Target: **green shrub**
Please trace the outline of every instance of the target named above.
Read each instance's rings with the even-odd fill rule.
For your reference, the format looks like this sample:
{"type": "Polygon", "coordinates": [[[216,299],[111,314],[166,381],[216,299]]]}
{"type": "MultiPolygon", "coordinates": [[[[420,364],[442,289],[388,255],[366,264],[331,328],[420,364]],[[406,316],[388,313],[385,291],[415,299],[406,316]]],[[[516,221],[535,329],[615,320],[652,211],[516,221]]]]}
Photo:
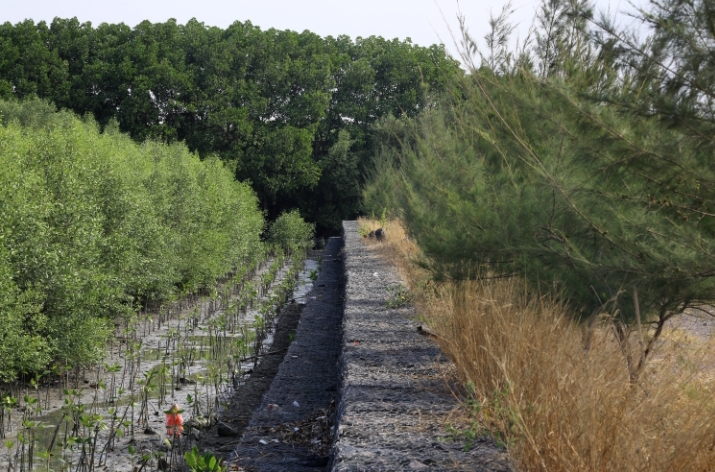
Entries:
{"type": "Polygon", "coordinates": [[[221,472],[226,470],[226,468],[222,466],[220,460],[218,459],[212,454],[210,452],[200,453],[197,446],[194,446],[191,451],[184,453],[184,457],[187,465],[192,472],[221,472]]]}
{"type": "Polygon", "coordinates": [[[24,372],[37,370],[52,360],[65,361],[73,365],[96,362],[101,356],[114,319],[130,314],[143,305],[156,305],[178,294],[213,286],[219,277],[256,257],[263,249],[260,237],[264,222],[254,193],[246,184],[236,182],[231,171],[215,158],[202,161],[183,146],[149,142],[139,145],[110,125],[102,134],[91,119],[81,120],[67,112],[55,112],[52,107],[36,99],[23,102],[0,102],[0,279],[0,334],[0,377],[6,381],[24,372]]]}
{"type": "Polygon", "coordinates": [[[288,255],[305,251],[313,245],[314,225],[304,221],[297,209],[292,211],[282,213],[272,224],[269,231],[269,241],[273,244],[280,248],[288,255]]]}

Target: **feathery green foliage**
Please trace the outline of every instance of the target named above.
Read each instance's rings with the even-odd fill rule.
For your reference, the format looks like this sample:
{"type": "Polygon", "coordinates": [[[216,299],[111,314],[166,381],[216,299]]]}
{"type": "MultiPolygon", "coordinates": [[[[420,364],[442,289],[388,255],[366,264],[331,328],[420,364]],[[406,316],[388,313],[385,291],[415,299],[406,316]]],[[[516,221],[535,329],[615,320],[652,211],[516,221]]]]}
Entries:
{"type": "MultiPolygon", "coordinates": [[[[591,11],[581,2],[544,2],[556,14],[557,31],[542,32],[534,58],[518,62],[496,61],[512,67],[495,70],[485,65],[472,68],[468,76],[417,118],[384,125],[398,143],[382,150],[382,170],[365,194],[373,210],[390,203],[398,211],[437,272],[457,278],[523,276],[536,288],[561,292],[578,317],[588,317],[604,312],[612,315],[622,340],[627,340],[628,327],[640,311],[654,326],[653,335],[644,350],[647,356],[667,319],[688,309],[715,303],[715,169],[712,165],[713,123],[702,113],[687,107],[688,121],[679,127],[671,117],[633,112],[625,104],[634,92],[629,77],[612,72],[613,57],[590,53],[596,49],[584,27],[591,11]],[[541,64],[540,71],[522,65],[541,64]],[[693,112],[700,118],[694,126],[693,112]]],[[[661,109],[651,96],[652,110],[661,109]]]]}

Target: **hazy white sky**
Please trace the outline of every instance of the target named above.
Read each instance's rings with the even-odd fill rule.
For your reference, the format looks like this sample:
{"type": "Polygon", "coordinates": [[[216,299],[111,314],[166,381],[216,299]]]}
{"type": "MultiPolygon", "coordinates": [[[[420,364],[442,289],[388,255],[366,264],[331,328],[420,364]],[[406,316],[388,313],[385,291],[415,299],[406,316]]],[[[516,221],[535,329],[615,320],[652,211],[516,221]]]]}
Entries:
{"type": "MultiPolygon", "coordinates": [[[[264,29],[270,28],[312,31],[322,36],[346,34],[352,37],[378,35],[389,39],[410,37],[415,43],[422,45],[444,42],[450,50],[455,51],[447,23],[457,32],[456,14],[460,8],[474,37],[482,38],[487,30],[490,9],[498,13],[505,0],[486,1],[482,0],[437,0],[121,0],[0,0],[0,24],[8,21],[14,24],[28,18],[50,22],[55,17],[76,17],[82,22],[89,21],[96,25],[103,22],[114,23],[123,22],[132,26],[146,19],[155,22],[162,22],[174,17],[181,24],[194,17],[208,25],[225,27],[234,22],[248,20],[264,29]]],[[[518,33],[523,37],[527,31],[539,0],[511,0],[516,11],[512,18],[519,23],[518,33]]],[[[620,11],[628,8],[628,0],[596,0],[598,10],[620,11]]]]}

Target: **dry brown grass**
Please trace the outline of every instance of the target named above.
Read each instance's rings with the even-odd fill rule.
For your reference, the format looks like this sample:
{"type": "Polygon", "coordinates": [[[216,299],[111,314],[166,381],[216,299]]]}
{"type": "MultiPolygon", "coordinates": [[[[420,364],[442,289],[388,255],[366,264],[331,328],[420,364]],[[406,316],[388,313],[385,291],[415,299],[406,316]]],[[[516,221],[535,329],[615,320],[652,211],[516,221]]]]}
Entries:
{"type": "Polygon", "coordinates": [[[473,385],[475,405],[464,408],[476,427],[500,436],[524,471],[715,471],[715,415],[713,371],[713,342],[676,328],[670,328],[637,385],[630,381],[623,355],[606,325],[596,328],[590,350],[584,350],[583,329],[569,318],[567,310],[548,297],[530,296],[518,280],[450,283],[436,285],[424,283],[426,273],[411,263],[418,251],[397,221],[387,227],[387,241],[379,246],[398,266],[415,293],[418,312],[437,331],[443,351],[452,358],[465,385],[473,385]]]}

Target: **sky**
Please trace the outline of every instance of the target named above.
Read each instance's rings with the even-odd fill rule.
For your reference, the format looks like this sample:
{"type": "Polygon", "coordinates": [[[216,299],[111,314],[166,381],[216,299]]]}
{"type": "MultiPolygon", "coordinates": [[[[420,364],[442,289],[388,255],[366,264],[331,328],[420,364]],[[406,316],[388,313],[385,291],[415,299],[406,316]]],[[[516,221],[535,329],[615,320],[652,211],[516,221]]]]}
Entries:
{"type": "MultiPolygon", "coordinates": [[[[490,11],[497,15],[505,2],[501,0],[488,1],[482,0],[361,0],[100,0],[0,0],[0,23],[8,22],[15,23],[28,19],[50,22],[55,17],[70,18],[75,16],[82,22],[90,21],[93,25],[122,22],[133,26],[146,19],[152,22],[164,22],[172,17],[182,24],[194,18],[210,26],[226,27],[235,21],[249,21],[263,29],[273,28],[300,31],[309,30],[322,36],[346,34],[351,37],[377,35],[389,39],[410,37],[414,43],[424,46],[443,42],[452,53],[457,53],[449,28],[458,34],[457,12],[463,12],[472,37],[481,39],[487,33],[490,11]]],[[[539,0],[511,0],[515,10],[511,20],[518,25],[514,36],[526,36],[539,0]]],[[[629,9],[628,0],[596,0],[597,10],[615,12],[629,9]]]]}

